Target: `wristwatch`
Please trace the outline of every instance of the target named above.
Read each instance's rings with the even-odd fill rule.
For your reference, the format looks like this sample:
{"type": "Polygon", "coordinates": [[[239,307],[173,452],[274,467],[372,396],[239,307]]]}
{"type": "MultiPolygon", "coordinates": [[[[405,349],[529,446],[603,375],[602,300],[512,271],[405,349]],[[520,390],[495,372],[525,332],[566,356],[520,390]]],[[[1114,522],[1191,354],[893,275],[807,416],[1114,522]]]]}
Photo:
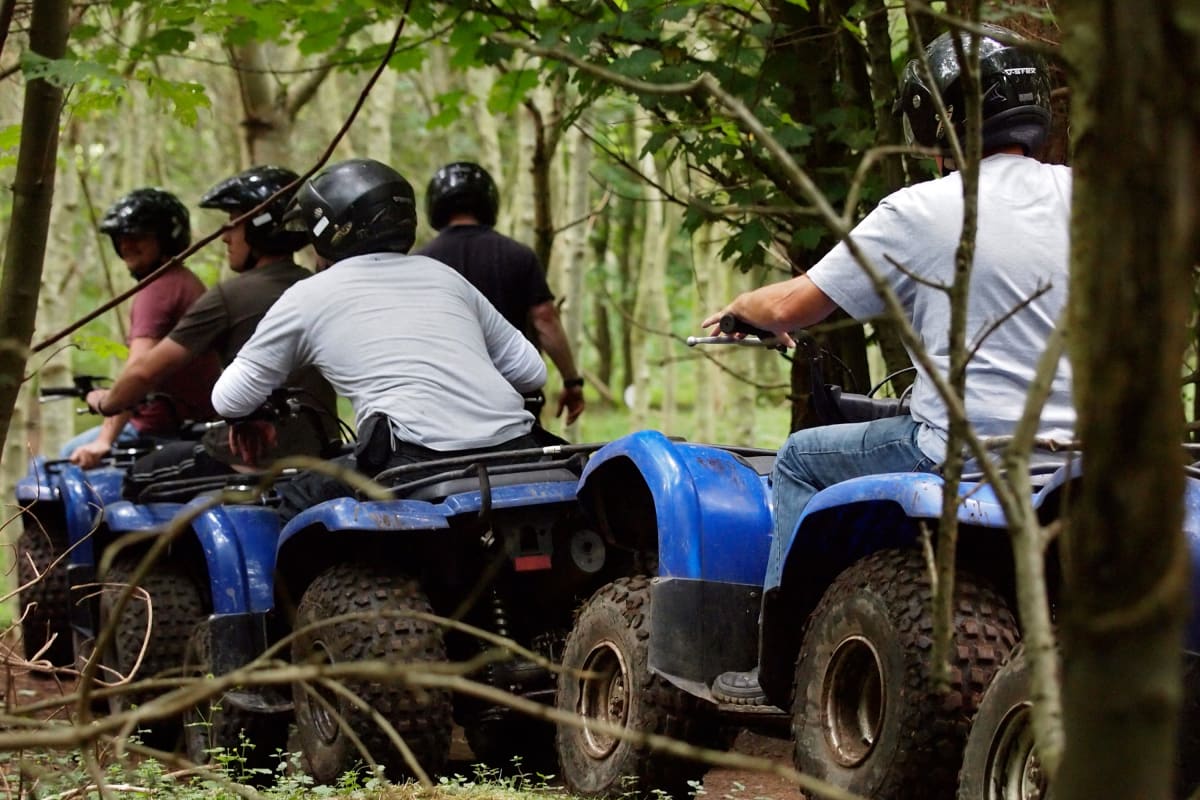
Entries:
{"type": "Polygon", "coordinates": [[[563,386],[565,389],[576,388],[582,388],[584,385],[584,378],[582,376],[563,380],[563,386]]]}

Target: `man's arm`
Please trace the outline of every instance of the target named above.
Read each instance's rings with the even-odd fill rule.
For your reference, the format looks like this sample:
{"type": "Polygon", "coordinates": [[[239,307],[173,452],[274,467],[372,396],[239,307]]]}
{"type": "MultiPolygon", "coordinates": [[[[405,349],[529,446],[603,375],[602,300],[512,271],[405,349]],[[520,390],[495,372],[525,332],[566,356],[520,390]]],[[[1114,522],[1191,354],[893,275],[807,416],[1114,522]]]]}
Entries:
{"type": "Polygon", "coordinates": [[[542,388],[546,379],[546,368],[537,350],[524,335],[510,324],[481,293],[463,279],[463,284],[467,289],[483,332],[489,356],[497,369],[518,392],[529,392],[542,388]]]}
{"type": "Polygon", "coordinates": [[[104,413],[111,414],[117,411],[124,411],[142,400],[168,377],[191,361],[195,357],[191,351],[168,337],[157,341],[144,338],[134,339],[130,347],[130,358],[118,379],[111,388],[96,390],[88,394],[87,402],[89,406],[100,414],[101,405],[104,413]],[[148,348],[140,343],[152,343],[148,348]]]}
{"type": "Polygon", "coordinates": [[[213,390],[211,399],[214,410],[222,417],[228,419],[235,419],[247,416],[259,408],[275,389],[283,385],[287,372],[262,367],[239,356],[223,371],[213,390]]]}
{"type": "MultiPolygon", "coordinates": [[[[123,405],[106,403],[106,397],[112,390],[98,389],[89,393],[85,401],[94,412],[105,415],[98,437],[93,441],[78,448],[70,454],[69,460],[85,469],[95,467],[104,455],[108,453],[133,414],[126,409],[144,396],[144,392],[132,401],[123,405]]],[[[149,337],[135,337],[130,341],[128,358],[116,384],[122,383],[131,372],[138,361],[144,359],[152,350],[158,341],[149,337]]]]}
{"type": "Polygon", "coordinates": [[[585,409],[585,402],[580,378],[575,365],[572,352],[556,306],[552,299],[531,307],[529,314],[540,345],[557,368],[564,382],[563,388],[559,396],[556,416],[561,416],[565,408],[567,412],[567,423],[572,424],[585,409]]]}
{"type": "Polygon", "coordinates": [[[725,308],[709,316],[701,323],[703,328],[717,325],[723,315],[731,314],[752,325],[781,335],[790,342],[787,332],[811,326],[823,320],[837,308],[836,304],[804,274],[788,280],[768,285],[739,295],[725,308]]]}

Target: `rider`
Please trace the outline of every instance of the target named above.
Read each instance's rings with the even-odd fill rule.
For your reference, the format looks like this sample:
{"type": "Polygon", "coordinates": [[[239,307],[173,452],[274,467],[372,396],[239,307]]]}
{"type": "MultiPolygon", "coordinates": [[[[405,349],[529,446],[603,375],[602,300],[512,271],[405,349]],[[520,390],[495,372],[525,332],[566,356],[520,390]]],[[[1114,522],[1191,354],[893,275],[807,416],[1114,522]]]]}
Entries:
{"type": "MultiPolygon", "coordinates": [[[[131,405],[211,350],[216,350],[223,364],[230,363],[268,310],[288,287],[312,274],[293,262],[293,253],[308,244],[305,235],[283,229],[282,216],[294,193],[294,188],[280,195],[252,218],[226,229],[223,234],[228,263],[235,276],[207,290],[173,329],[142,358],[130,365],[111,389],[93,391],[88,397],[89,405],[112,413],[131,405]]],[[[288,385],[303,389],[303,401],[325,412],[314,417],[279,420],[275,447],[260,456],[264,461],[298,453],[320,455],[337,436],[336,399],[330,386],[311,369],[289,379],[288,385]]],[[[222,425],[207,432],[202,446],[191,442],[173,443],[139,460],[130,474],[134,486],[165,479],[229,473],[232,466],[243,466],[229,451],[226,429],[222,425]]],[[[227,212],[231,222],[298,180],[296,172],[277,166],[255,166],[218,183],[204,194],[199,206],[227,212]]]]}
{"type": "MultiPolygon", "coordinates": [[[[104,408],[106,418],[102,424],[75,437],[63,447],[62,456],[85,468],[95,467],[116,441],[130,441],[141,438],[164,439],[176,435],[183,420],[210,420],[213,414],[208,396],[221,368],[215,354],[204,350],[190,370],[172,376],[159,387],[166,397],[131,408],[127,404],[116,409],[104,408]]],[[[188,210],[175,195],[157,188],[141,188],[127,194],[106,211],[98,229],[110,235],[114,248],[136,280],[140,280],[186,249],[190,242],[190,220],[188,210]]],[[[133,297],[128,338],[129,355],[121,378],[167,334],[204,290],[203,283],[181,263],[172,266],[133,297]]]]}
{"type": "MultiPolygon", "coordinates": [[[[975,349],[967,366],[965,399],[967,418],[978,435],[991,437],[1011,434],[1022,412],[1042,352],[1066,304],[1068,284],[1068,229],[1072,182],[1069,168],[1036,161],[1050,124],[1048,74],[1042,59],[992,38],[979,39],[983,117],[983,158],[979,165],[978,224],[968,298],[966,337],[975,349]]],[[[948,142],[931,96],[940,92],[961,140],[964,135],[964,105],[959,66],[951,34],[942,34],[925,51],[937,86],[929,87],[915,59],[905,69],[897,105],[909,143],[942,150],[935,160],[942,177],[900,190],[885,198],[849,235],[894,292],[934,364],[944,376],[949,370],[949,297],[963,217],[963,184],[947,152],[948,142]]],[[[928,377],[918,372],[908,415],[861,423],[819,427],[793,432],[779,452],[772,475],[774,528],[767,576],[779,574],[788,543],[809,500],[823,488],[859,475],[900,471],[936,471],[944,459],[948,427],[948,412],[928,377]]],[[[884,315],[885,303],[843,241],[805,274],[746,293],[701,323],[711,327],[726,313],[791,340],[785,332],[813,325],[839,307],[860,321],[884,315]]],[[[1075,420],[1068,360],[1059,360],[1037,434],[1040,438],[1071,441],[1075,420]]],[[[755,704],[765,702],[756,671],[720,674],[713,687],[713,695],[726,703],[755,704]]],[[[984,26],[1009,42],[1013,34],[999,27],[984,26]]],[[[965,51],[970,52],[970,37],[960,33],[965,51]]]]}
{"type": "MultiPolygon", "coordinates": [[[[306,231],[318,255],[332,266],[289,288],[270,310],[212,391],[215,409],[229,419],[251,414],[298,367],[313,364],[354,407],[358,436],[356,468],[370,476],[390,467],[454,454],[544,446],[550,435],[533,431],[534,417],[525,409],[521,393],[541,387],[547,371],[535,348],[462,276],[437,260],[406,254],[413,243],[417,221],[412,187],[398,172],[376,160],[353,159],[329,166],[299,188],[286,216],[292,227],[306,231]]],[[[286,520],[318,501],[352,494],[339,480],[309,472],[281,487],[281,515],[286,520]]]]}
{"type": "MultiPolygon", "coordinates": [[[[583,379],[577,372],[571,349],[543,270],[535,253],[529,248],[494,230],[499,202],[498,190],[490,174],[476,163],[454,162],[441,167],[430,180],[426,194],[426,209],[430,223],[440,234],[417,252],[448,264],[463,275],[486,296],[508,321],[548,354],[563,378],[563,388],[559,396],[556,417],[567,411],[566,423],[572,424],[584,410],[583,379]]],[[[539,413],[543,399],[538,391],[535,405],[539,413]]]]}

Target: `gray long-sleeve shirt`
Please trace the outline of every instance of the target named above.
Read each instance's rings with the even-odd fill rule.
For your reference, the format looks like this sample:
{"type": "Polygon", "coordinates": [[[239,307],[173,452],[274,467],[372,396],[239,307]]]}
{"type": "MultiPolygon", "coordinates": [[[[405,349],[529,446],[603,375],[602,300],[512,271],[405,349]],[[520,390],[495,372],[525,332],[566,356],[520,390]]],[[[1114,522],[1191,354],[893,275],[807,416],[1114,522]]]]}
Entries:
{"type": "Polygon", "coordinates": [[[494,309],[486,299],[452,268],[427,257],[382,253],[349,258],[289,288],[273,306],[214,387],[212,401],[219,414],[226,417],[244,416],[255,410],[298,367],[313,363],[339,394],[351,400],[358,427],[374,412],[386,414],[397,439],[444,452],[496,445],[529,432],[533,422],[520,394],[543,386],[547,369],[534,347],[494,309]]]}

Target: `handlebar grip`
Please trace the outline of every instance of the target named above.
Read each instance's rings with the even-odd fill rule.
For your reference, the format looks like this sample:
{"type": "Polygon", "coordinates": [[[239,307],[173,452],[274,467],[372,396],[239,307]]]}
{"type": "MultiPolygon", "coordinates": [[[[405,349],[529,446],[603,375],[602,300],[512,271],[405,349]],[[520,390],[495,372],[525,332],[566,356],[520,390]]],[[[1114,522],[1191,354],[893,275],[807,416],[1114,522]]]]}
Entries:
{"type": "Polygon", "coordinates": [[[771,332],[751,325],[732,314],[724,314],[719,321],[719,328],[722,333],[727,334],[739,333],[756,336],[761,339],[773,338],[777,335],[771,332]]]}
{"type": "Polygon", "coordinates": [[[68,397],[82,397],[84,396],[77,387],[44,387],[39,390],[40,397],[57,397],[61,396],[68,397]]]}

